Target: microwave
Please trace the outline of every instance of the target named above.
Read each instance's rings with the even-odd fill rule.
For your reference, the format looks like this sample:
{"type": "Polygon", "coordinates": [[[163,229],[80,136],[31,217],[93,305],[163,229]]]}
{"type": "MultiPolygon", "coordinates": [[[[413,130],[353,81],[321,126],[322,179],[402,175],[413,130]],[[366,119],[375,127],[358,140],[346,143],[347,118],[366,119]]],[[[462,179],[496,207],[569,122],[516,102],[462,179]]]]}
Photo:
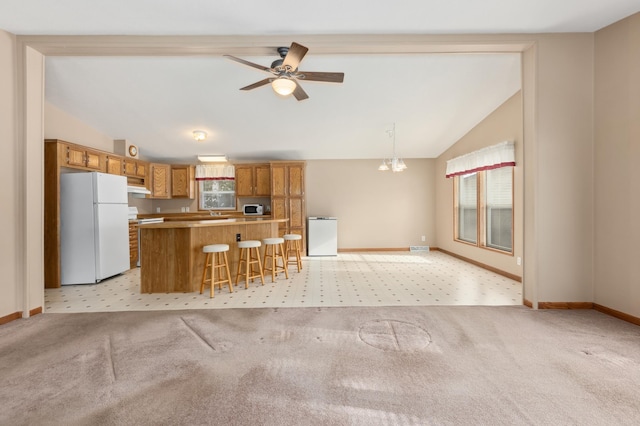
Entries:
{"type": "Polygon", "coordinates": [[[263,205],[261,204],[247,204],[243,205],[242,210],[244,215],[263,215],[263,205]]]}

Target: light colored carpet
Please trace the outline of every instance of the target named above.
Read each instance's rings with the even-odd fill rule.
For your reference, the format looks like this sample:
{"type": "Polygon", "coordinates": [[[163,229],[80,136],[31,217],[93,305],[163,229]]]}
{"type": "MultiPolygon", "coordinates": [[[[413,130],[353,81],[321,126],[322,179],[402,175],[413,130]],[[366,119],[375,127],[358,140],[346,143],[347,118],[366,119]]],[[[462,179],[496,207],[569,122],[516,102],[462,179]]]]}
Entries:
{"type": "Polygon", "coordinates": [[[0,424],[23,425],[202,425],[362,425],[521,424],[640,425],[640,328],[594,311],[535,311],[522,307],[378,307],[374,308],[313,308],[245,309],[68,314],[44,314],[0,326],[0,424]]]}

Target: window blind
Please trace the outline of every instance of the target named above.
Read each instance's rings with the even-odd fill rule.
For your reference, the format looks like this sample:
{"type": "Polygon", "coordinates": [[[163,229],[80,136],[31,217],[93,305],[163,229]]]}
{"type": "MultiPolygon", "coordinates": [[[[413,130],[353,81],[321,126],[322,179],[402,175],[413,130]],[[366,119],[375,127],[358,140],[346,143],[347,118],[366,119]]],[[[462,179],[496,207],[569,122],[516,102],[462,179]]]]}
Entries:
{"type": "Polygon", "coordinates": [[[459,175],[463,175],[484,170],[488,170],[502,167],[515,166],[515,155],[514,142],[510,141],[506,141],[501,143],[487,147],[455,158],[447,161],[446,176],[448,178],[459,175]]]}

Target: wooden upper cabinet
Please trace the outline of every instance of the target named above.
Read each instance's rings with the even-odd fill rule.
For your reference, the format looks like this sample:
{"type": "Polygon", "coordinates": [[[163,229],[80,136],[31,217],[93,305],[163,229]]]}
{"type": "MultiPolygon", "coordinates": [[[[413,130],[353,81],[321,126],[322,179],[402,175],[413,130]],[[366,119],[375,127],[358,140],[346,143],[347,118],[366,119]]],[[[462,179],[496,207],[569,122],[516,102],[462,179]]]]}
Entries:
{"type": "Polygon", "coordinates": [[[282,196],[287,196],[286,185],[286,166],[282,165],[276,165],[278,166],[271,165],[271,194],[273,197],[282,196]]]}
{"type": "Polygon", "coordinates": [[[256,196],[269,196],[271,193],[271,172],[269,163],[262,165],[256,165],[254,171],[255,169],[255,179],[254,192],[256,196]]]}
{"type": "Polygon", "coordinates": [[[305,163],[299,162],[272,162],[270,170],[271,174],[271,196],[298,197],[304,196],[304,175],[305,163]]]}
{"type": "Polygon", "coordinates": [[[146,178],[148,170],[148,163],[143,161],[133,159],[125,158],[121,161],[123,161],[122,174],[129,177],[133,177],[142,179],[146,178]]]}
{"type": "Polygon", "coordinates": [[[151,193],[150,198],[168,199],[172,197],[169,191],[171,183],[170,181],[171,173],[171,166],[166,164],[151,163],[150,166],[151,188],[150,189],[151,193]]]}
{"type": "Polygon", "coordinates": [[[191,199],[195,198],[195,170],[194,166],[184,165],[173,165],[171,168],[171,198],[187,198],[191,199]]]}
{"type": "Polygon", "coordinates": [[[271,194],[271,169],[269,164],[243,164],[235,166],[236,190],[236,195],[239,197],[268,196],[271,194]]]}
{"type": "Polygon", "coordinates": [[[236,194],[238,197],[249,196],[253,196],[253,172],[251,166],[237,165],[235,166],[236,194]]]}
{"type": "Polygon", "coordinates": [[[300,196],[304,196],[304,165],[292,165],[288,167],[288,188],[289,192],[288,195],[293,197],[300,196]]]}
{"type": "Polygon", "coordinates": [[[123,161],[121,157],[113,156],[106,156],[106,165],[107,173],[117,175],[121,175],[123,171],[123,161]]]}
{"type": "Polygon", "coordinates": [[[65,144],[64,147],[66,152],[65,157],[64,165],[69,167],[87,169],[98,171],[106,171],[106,156],[97,151],[94,151],[81,146],[77,146],[70,144],[65,144]]]}

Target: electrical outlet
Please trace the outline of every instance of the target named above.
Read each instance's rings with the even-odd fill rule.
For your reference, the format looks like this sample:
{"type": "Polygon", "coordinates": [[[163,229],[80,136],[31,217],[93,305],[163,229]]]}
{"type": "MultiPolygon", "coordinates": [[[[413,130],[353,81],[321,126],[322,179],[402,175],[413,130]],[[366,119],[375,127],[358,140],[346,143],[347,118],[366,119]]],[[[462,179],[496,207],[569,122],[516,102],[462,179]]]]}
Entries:
{"type": "Polygon", "coordinates": [[[421,238],[421,241],[424,242],[426,241],[426,236],[423,235],[421,238]]]}
{"type": "Polygon", "coordinates": [[[182,207],[181,210],[182,213],[186,212],[185,211],[185,207],[182,207]]]}
{"type": "Polygon", "coordinates": [[[517,260],[517,265],[520,266],[522,262],[522,261],[521,257],[517,257],[516,262],[517,260]]]}
{"type": "Polygon", "coordinates": [[[159,207],[156,208],[156,213],[160,213],[161,212],[161,208],[159,207]]]}
{"type": "Polygon", "coordinates": [[[186,212],[190,212],[190,207],[188,206],[184,209],[186,209],[186,212]]]}
{"type": "Polygon", "coordinates": [[[241,234],[239,233],[237,234],[236,235],[236,240],[237,242],[241,241],[241,234]]]}

